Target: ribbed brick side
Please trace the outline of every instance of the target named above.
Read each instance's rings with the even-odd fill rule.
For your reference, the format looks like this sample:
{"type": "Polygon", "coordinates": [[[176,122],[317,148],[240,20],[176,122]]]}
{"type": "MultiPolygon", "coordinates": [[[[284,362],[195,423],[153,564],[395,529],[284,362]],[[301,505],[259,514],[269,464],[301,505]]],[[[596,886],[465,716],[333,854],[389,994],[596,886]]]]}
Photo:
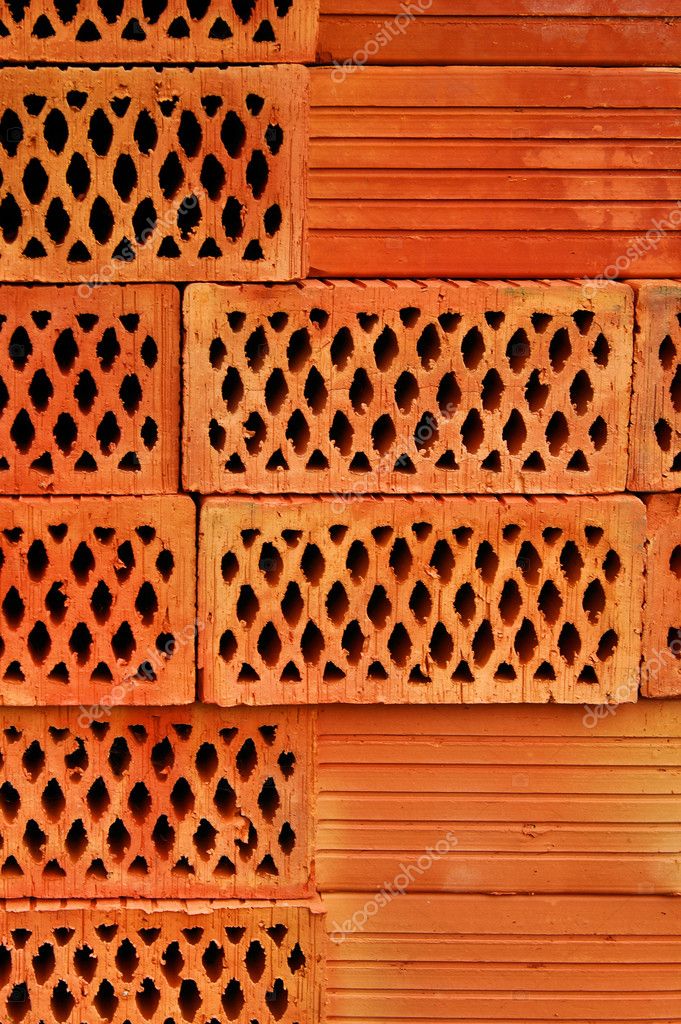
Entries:
{"type": "Polygon", "coordinates": [[[650,697],[664,697],[681,696],[681,495],[652,495],[647,501],[647,549],[643,646],[643,669],[641,679],[641,694],[650,697]]]}
{"type": "Polygon", "coordinates": [[[195,606],[195,507],[187,496],[152,497],[0,499],[0,607],[2,638],[0,653],[1,702],[10,705],[53,704],[150,704],[162,697],[170,704],[190,702],[194,695],[194,653],[197,628],[195,606]]]}
{"type": "Polygon", "coordinates": [[[272,492],[528,492],[601,493],[625,488],[633,315],[630,290],[613,284],[586,301],[579,285],[534,283],[492,285],[435,281],[426,283],[362,282],[309,283],[280,287],[191,285],[186,294],[184,485],[190,490],[272,492]]]}
{"type": "Polygon", "coordinates": [[[634,351],[634,366],[628,483],[629,489],[643,491],[670,491],[681,487],[681,281],[635,281],[636,297],[636,328],[634,351]]]}
{"type": "Polygon", "coordinates": [[[287,898],[309,894],[311,884],[312,805],[311,713],[306,710],[275,709],[226,711],[194,705],[190,708],[101,709],[96,720],[78,709],[6,709],[0,712],[0,798],[1,804],[0,897],[63,898],[125,896],[194,898],[198,897],[287,898]]]}
{"type": "Polygon", "coordinates": [[[152,4],[138,0],[121,0],[115,5],[100,4],[92,0],[82,0],[73,6],[57,5],[53,8],[39,0],[28,0],[19,9],[4,0],[1,6],[0,60],[17,62],[120,63],[190,63],[309,61],[314,57],[319,5],[315,0],[252,0],[247,3],[220,4],[213,0],[203,0],[199,3],[180,0],[152,4]]]}
{"type": "Polygon", "coordinates": [[[3,183],[0,192],[0,273],[3,279],[109,283],[134,280],[183,281],[188,279],[285,280],[305,274],[304,213],[306,191],[307,69],[288,65],[279,67],[167,69],[162,73],[149,69],[10,69],[0,72],[3,183]]]}
{"type": "Polygon", "coordinates": [[[575,703],[636,699],[640,646],[645,506],[633,496],[574,499],[468,498],[363,499],[353,502],[313,499],[208,499],[202,509],[199,560],[199,617],[207,624],[198,641],[202,699],[219,703],[372,702],[459,703],[515,701],[575,703]]]}
{"type": "Polygon", "coordinates": [[[154,904],[135,901],[88,903],[78,900],[66,906],[47,901],[37,907],[25,901],[13,901],[0,908],[0,954],[3,968],[0,980],[0,1006],[3,1020],[17,1024],[87,1024],[100,1019],[116,1024],[165,1024],[169,1021],[257,1020],[315,1024],[319,1019],[318,961],[322,946],[322,916],[318,907],[303,903],[238,903],[194,901],[191,905],[170,902],[154,904]]]}
{"type": "Polygon", "coordinates": [[[77,287],[0,287],[3,314],[0,325],[0,493],[11,494],[176,492],[178,486],[180,393],[179,354],[180,316],[178,291],[173,287],[134,286],[98,288],[87,294],[77,287]]]}

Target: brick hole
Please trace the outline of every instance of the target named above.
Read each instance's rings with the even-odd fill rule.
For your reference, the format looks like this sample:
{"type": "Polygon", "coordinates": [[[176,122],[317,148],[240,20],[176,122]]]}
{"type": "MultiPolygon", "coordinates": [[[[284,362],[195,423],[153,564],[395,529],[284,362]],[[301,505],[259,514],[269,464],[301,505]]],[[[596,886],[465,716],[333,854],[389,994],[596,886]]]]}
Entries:
{"type": "Polygon", "coordinates": [[[49,654],[52,644],[51,638],[46,626],[42,620],[38,620],[29,633],[27,639],[27,644],[28,650],[34,663],[40,665],[45,661],[49,654]]]}
{"type": "Polygon", "coordinates": [[[518,567],[525,582],[532,586],[538,585],[539,580],[539,574],[542,567],[542,560],[537,550],[530,541],[525,541],[521,544],[516,561],[516,566],[518,567]]]}
{"type": "Polygon", "coordinates": [[[11,1020],[15,1024],[20,1024],[31,1010],[31,1001],[27,983],[21,982],[14,985],[6,1000],[7,1012],[11,1020]]]}
{"type": "Polygon", "coordinates": [[[607,367],[609,361],[610,347],[608,341],[602,333],[597,337],[591,350],[595,363],[599,366],[603,368],[607,367]]]}
{"type": "Polygon", "coordinates": [[[46,759],[45,754],[40,744],[37,740],[33,740],[29,745],[22,756],[22,765],[25,772],[31,782],[35,782],[44,768],[46,759]]]}
{"type": "Polygon", "coordinates": [[[568,423],[566,418],[562,412],[556,411],[552,415],[545,429],[545,436],[548,443],[550,454],[555,457],[559,455],[562,449],[568,441],[570,434],[568,423]]]}
{"type": "Polygon", "coordinates": [[[672,367],[677,356],[676,346],[668,334],[660,344],[658,352],[658,358],[664,370],[669,371],[672,367]]]}
{"type": "Polygon", "coordinates": [[[113,1020],[119,1004],[119,1000],[116,996],[111,982],[105,978],[101,982],[93,1000],[93,1005],[100,1017],[104,1020],[109,1021],[113,1020]]]}
{"type": "MultiPolygon", "coordinates": [[[[326,608],[329,619],[337,626],[343,622],[349,608],[349,600],[345,589],[343,585],[340,581],[335,581],[328,593],[326,597],[326,608]]],[[[296,597],[295,611],[291,613],[296,615],[295,621],[297,622],[304,607],[304,603],[301,597],[299,602],[296,597]]]]}
{"type": "Polygon", "coordinates": [[[572,666],[581,650],[582,644],[579,632],[573,623],[565,622],[562,627],[558,640],[558,650],[568,666],[572,666]]]}
{"type": "Polygon", "coordinates": [[[500,597],[498,607],[503,622],[507,625],[512,625],[518,616],[523,604],[522,597],[517,582],[513,579],[509,579],[505,581],[500,597]]]}
{"type": "Polygon", "coordinates": [[[549,625],[553,625],[558,621],[563,604],[563,600],[560,592],[552,580],[546,580],[542,586],[537,601],[539,610],[549,625]]]}
{"type": "Polygon", "coordinates": [[[165,737],[154,745],[151,752],[150,761],[158,778],[166,778],[175,761],[175,753],[172,745],[167,737],[165,737]]]}
{"type": "Polygon", "coordinates": [[[341,646],[346,656],[347,662],[351,665],[356,665],[360,662],[363,652],[366,640],[359,623],[356,619],[352,619],[346,626],[341,639],[341,646]]]}
{"type": "MultiPolygon", "coordinates": [[[[429,649],[429,653],[432,660],[438,667],[445,668],[451,659],[453,652],[454,645],[451,635],[442,622],[438,621],[435,626],[430,640],[429,649]]],[[[429,677],[427,681],[431,681],[429,677]]]]}
{"type": "Polygon", "coordinates": [[[598,644],[596,655],[601,662],[605,662],[613,656],[619,641],[618,635],[615,630],[609,628],[601,637],[598,644]]]}
{"type": "Polygon", "coordinates": [[[468,413],[460,429],[463,444],[466,450],[470,454],[476,454],[480,448],[484,440],[485,434],[483,422],[478,410],[473,407],[468,413]]]}
{"type": "Polygon", "coordinates": [[[619,575],[621,568],[621,560],[618,554],[611,548],[607,553],[603,562],[602,566],[606,579],[610,583],[614,583],[619,575]]]}
{"type": "Polygon", "coordinates": [[[513,334],[508,343],[505,354],[512,372],[518,374],[522,371],[531,353],[531,348],[527,334],[524,329],[520,328],[513,334]]]}
{"type": "Polygon", "coordinates": [[[217,830],[207,819],[201,818],[198,826],[193,836],[193,843],[199,855],[206,861],[215,849],[216,845],[217,830]]]}
{"type": "Polygon", "coordinates": [[[399,621],[393,628],[387,645],[391,660],[399,667],[404,667],[411,653],[412,647],[411,637],[403,624],[399,621]]]}
{"type": "Polygon", "coordinates": [[[602,416],[598,416],[591,425],[588,433],[595,451],[600,451],[606,444],[608,436],[608,432],[607,425],[602,416]]]}
{"type": "Polygon", "coordinates": [[[513,409],[510,414],[509,417],[502,430],[502,436],[510,455],[518,454],[522,449],[527,439],[527,430],[522,416],[517,409],[513,409]]]}
{"type": "Polygon", "coordinates": [[[151,810],[152,802],[151,795],[145,783],[140,781],[135,784],[132,789],[128,798],[128,807],[135,822],[139,825],[145,820],[151,810]]]}
{"type": "Polygon", "coordinates": [[[488,311],[484,313],[484,317],[488,325],[494,330],[499,330],[505,321],[505,313],[502,311],[488,311]]]}
{"type": "MultiPolygon", "coordinates": [[[[367,616],[376,629],[383,629],[392,613],[392,605],[383,586],[375,585],[367,605],[367,616]]],[[[346,603],[344,615],[348,609],[346,603]]],[[[335,621],[331,615],[332,621],[335,621]]]]}
{"type": "Polygon", "coordinates": [[[24,617],[25,609],[25,604],[18,591],[15,586],[11,586],[8,590],[2,602],[2,611],[9,630],[15,630],[19,628],[24,617]]]}
{"type": "Polygon", "coordinates": [[[328,391],[324,379],[321,374],[314,365],[310,370],[304,388],[304,396],[308,406],[314,415],[320,415],[326,406],[328,401],[328,391]]]}
{"type": "Polygon", "coordinates": [[[461,344],[461,351],[464,363],[467,369],[472,370],[476,370],[484,356],[486,349],[483,337],[478,328],[474,327],[464,337],[461,344]]]}
{"type": "Polygon", "coordinates": [[[678,641],[681,634],[681,628],[677,627],[669,627],[667,634],[667,646],[676,659],[681,659],[681,648],[678,641]]]}
{"type": "Polygon", "coordinates": [[[31,856],[37,861],[42,860],[44,853],[44,848],[47,840],[47,836],[35,820],[31,818],[27,821],[23,837],[23,844],[31,856]]]}
{"type": "Polygon", "coordinates": [[[499,557],[494,550],[491,544],[487,541],[483,541],[479,545],[475,561],[475,568],[479,571],[482,581],[489,586],[493,584],[499,565],[499,557]]]}
{"type": "Polygon", "coordinates": [[[76,1004],[75,998],[70,991],[66,981],[61,980],[53,987],[50,1003],[51,1010],[57,1022],[63,1022],[67,1021],[73,1010],[76,1004]]]}
{"type": "Polygon", "coordinates": [[[572,354],[572,347],[567,329],[561,328],[554,334],[549,346],[549,359],[553,370],[556,374],[562,371],[572,354]]]}
{"type": "Polygon", "coordinates": [[[494,674],[494,680],[511,682],[517,679],[517,674],[513,666],[506,662],[501,662],[497,667],[494,674]]]}
{"type": "Polygon", "coordinates": [[[423,582],[418,580],[412,590],[409,601],[409,607],[416,621],[420,624],[424,624],[428,619],[432,612],[432,598],[430,592],[423,582]]]}
{"type": "Polygon", "coordinates": [[[56,822],[62,814],[66,805],[66,801],[60,785],[56,778],[52,778],[48,782],[43,791],[41,798],[41,803],[47,817],[50,822],[56,822]]]}
{"type": "Polygon", "coordinates": [[[17,414],[10,430],[10,438],[19,452],[23,454],[27,453],[31,447],[35,438],[35,428],[29,414],[25,409],[21,409],[17,414]]]}
{"type": "Polygon", "coordinates": [[[342,327],[336,334],[332,342],[330,350],[330,354],[334,367],[340,371],[344,370],[354,351],[354,342],[351,333],[347,327],[342,327]]]}
{"type": "Polygon", "coordinates": [[[579,580],[584,565],[584,561],[580,551],[574,541],[567,541],[563,547],[560,556],[560,563],[561,569],[565,578],[569,584],[575,584],[579,580]]]}
{"type": "Polygon", "coordinates": [[[359,415],[364,414],[373,401],[374,393],[374,389],[366,370],[363,368],[358,368],[355,372],[349,391],[349,397],[354,410],[359,415]]]}
{"type": "Polygon", "coordinates": [[[111,801],[107,787],[102,777],[98,776],[93,782],[86,795],[86,802],[90,812],[95,820],[99,820],[107,810],[111,801]]]}
{"type": "Polygon", "coordinates": [[[481,398],[483,408],[487,411],[496,412],[500,407],[505,386],[499,374],[496,369],[492,368],[486,374],[482,381],[481,398]]]}
{"type": "Polygon", "coordinates": [[[375,362],[377,367],[380,372],[387,372],[399,354],[399,347],[397,337],[394,331],[386,325],[374,344],[373,349],[375,362]]]}
{"type": "Polygon", "coordinates": [[[79,818],[74,821],[68,831],[65,841],[65,847],[68,854],[72,861],[77,861],[82,857],[86,850],[88,845],[88,835],[82,820],[79,818]]]}
{"type": "Polygon", "coordinates": [[[241,622],[248,628],[252,626],[258,614],[260,605],[254,590],[249,584],[243,584],[240,589],[239,597],[237,601],[236,608],[237,619],[241,622]]]}
{"type": "Polygon", "coordinates": [[[116,818],[109,828],[107,838],[107,844],[109,852],[113,860],[117,862],[122,861],[130,847],[131,843],[131,837],[129,832],[123,822],[120,818],[116,818]]]}
{"type": "Polygon", "coordinates": [[[416,350],[423,369],[427,371],[431,370],[440,357],[441,353],[441,345],[440,336],[436,327],[432,322],[425,327],[418,340],[416,350]]]}
{"type": "Polygon", "coordinates": [[[79,373],[76,385],[74,387],[73,394],[78,404],[80,411],[85,414],[89,413],[92,409],[95,400],[99,393],[95,380],[89,370],[84,370],[79,373]]]}
{"type": "Polygon", "coordinates": [[[265,999],[270,1013],[275,1020],[280,1020],[285,1013],[288,1007],[288,992],[282,980],[278,977],[274,982],[272,989],[265,994],[265,999]]]}
{"type": "Polygon", "coordinates": [[[161,994],[150,977],[146,977],[142,980],[140,988],[135,996],[135,1002],[142,1017],[146,1020],[151,1020],[156,1013],[161,999],[161,994]]]}
{"type": "Polygon", "coordinates": [[[325,643],[323,635],[317,625],[310,620],[307,624],[301,637],[300,646],[301,653],[306,664],[311,665],[316,665],[319,661],[322,653],[325,648],[325,643]]]}
{"type": "Polygon", "coordinates": [[[155,824],[151,835],[151,839],[158,855],[165,859],[169,857],[175,842],[175,830],[170,824],[167,815],[160,815],[155,824]]]}
{"type": "Polygon", "coordinates": [[[289,968],[292,974],[295,974],[306,966],[306,957],[298,942],[296,942],[292,948],[287,960],[289,968]]]}
{"type": "Polygon", "coordinates": [[[570,386],[569,394],[571,403],[578,415],[584,415],[592,402],[594,397],[594,392],[592,384],[587,372],[581,369],[575,376],[570,386]]]}
{"type": "Polygon", "coordinates": [[[524,618],[520,628],[516,634],[514,641],[514,649],[521,665],[532,661],[539,643],[534,625],[528,618],[524,618]]]}
{"type": "Polygon", "coordinates": [[[231,979],[224,990],[221,1001],[223,1009],[228,1020],[237,1020],[240,1016],[242,1010],[245,1004],[245,998],[240,984],[237,979],[231,979]]]}

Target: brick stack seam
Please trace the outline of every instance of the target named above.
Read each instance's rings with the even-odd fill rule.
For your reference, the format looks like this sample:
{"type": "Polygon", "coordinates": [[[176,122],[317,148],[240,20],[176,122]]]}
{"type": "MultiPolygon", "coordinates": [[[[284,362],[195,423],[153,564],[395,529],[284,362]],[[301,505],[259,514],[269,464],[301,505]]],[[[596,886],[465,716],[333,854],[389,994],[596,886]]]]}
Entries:
{"type": "Polygon", "coordinates": [[[325,704],[630,704],[642,697],[681,697],[681,517],[676,490],[681,481],[681,283],[638,281],[585,290],[580,281],[307,280],[309,71],[318,20],[314,3],[262,0],[191,15],[175,0],[153,16],[105,16],[102,5],[85,0],[69,19],[31,0],[0,36],[0,58],[31,66],[0,69],[0,814],[0,1021],[12,1024],[226,1020],[315,1024],[324,1017],[325,909],[316,889],[316,707],[325,704]]]}

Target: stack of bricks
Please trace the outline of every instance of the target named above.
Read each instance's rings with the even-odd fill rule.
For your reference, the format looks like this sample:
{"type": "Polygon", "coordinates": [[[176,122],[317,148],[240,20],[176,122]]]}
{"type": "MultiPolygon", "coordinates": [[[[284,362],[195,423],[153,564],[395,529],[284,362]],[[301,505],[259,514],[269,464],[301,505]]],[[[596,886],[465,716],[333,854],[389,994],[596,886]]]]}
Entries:
{"type": "MultiPolygon", "coordinates": [[[[522,744],[547,735],[552,756],[564,769],[582,705],[596,720],[630,704],[615,732],[636,751],[636,740],[658,735],[673,744],[674,703],[650,698],[681,698],[681,283],[673,280],[583,281],[616,242],[598,235],[591,256],[577,271],[580,244],[566,250],[569,213],[553,209],[556,234],[531,239],[527,208],[499,234],[519,237],[517,259],[495,247],[465,204],[489,187],[461,183],[470,171],[423,184],[412,172],[433,160],[403,141],[445,83],[452,113],[480,77],[473,108],[517,106],[536,81],[521,70],[439,69],[436,75],[368,68],[345,84],[315,62],[319,14],[313,1],[3,3],[0,20],[0,1021],[2,1024],[286,1024],[412,1019],[541,1021],[553,1016],[569,954],[557,948],[563,929],[592,941],[594,963],[604,954],[607,930],[588,896],[639,896],[639,911],[608,903],[623,932],[671,943],[667,964],[681,965],[681,929],[657,897],[678,894],[678,859],[620,883],[551,864],[530,874],[515,861],[517,836],[503,836],[505,863],[480,838],[492,821],[478,814],[475,852],[455,841],[427,879],[364,942],[336,932],[395,869],[395,828],[458,820],[449,791],[419,806],[376,800],[407,741],[423,767],[446,762],[441,731],[471,752],[470,737],[514,738],[508,762],[489,754],[477,792],[500,795],[498,764],[513,764],[522,744]],[[460,993],[467,988],[459,957],[456,992],[428,1002],[423,992],[445,987],[420,939],[464,944],[476,918],[480,954],[460,953],[493,976],[499,959],[553,961],[545,982],[524,972],[524,1002],[510,1008],[460,993]],[[433,212],[413,200],[448,202],[449,222],[432,245],[433,212]],[[433,974],[406,987],[403,974],[423,955],[433,974]],[[355,139],[357,117],[384,147],[369,151],[355,139]],[[387,128],[374,110],[401,106],[403,114],[387,128]],[[393,161],[378,184],[362,172],[393,161]]],[[[627,998],[564,999],[561,1019],[625,1019],[627,998]]],[[[349,56],[344,4],[322,19],[322,55],[349,56]]],[[[681,1020],[678,999],[664,970],[653,981],[656,1019],[681,1020]]],[[[669,821],[648,775],[634,784],[650,799],[650,829],[669,821]]],[[[443,130],[440,112],[418,134],[443,130]]]]}

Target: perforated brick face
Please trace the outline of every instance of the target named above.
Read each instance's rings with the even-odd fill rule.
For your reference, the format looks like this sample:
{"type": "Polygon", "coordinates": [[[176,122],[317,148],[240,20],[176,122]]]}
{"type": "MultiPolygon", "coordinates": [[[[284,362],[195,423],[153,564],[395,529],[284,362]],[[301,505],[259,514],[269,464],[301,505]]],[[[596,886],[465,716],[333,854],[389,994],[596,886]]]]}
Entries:
{"type": "Polygon", "coordinates": [[[194,651],[197,628],[195,608],[195,509],[189,497],[100,498],[0,499],[0,671],[2,703],[10,705],[55,704],[115,705],[119,704],[180,703],[194,699],[194,651]]]}
{"type": "Polygon", "coordinates": [[[681,487],[681,283],[673,281],[636,281],[636,324],[628,486],[631,490],[648,491],[670,491],[681,487]]]}
{"type": "Polygon", "coordinates": [[[646,572],[642,668],[641,675],[641,692],[643,696],[654,697],[681,696],[681,495],[654,495],[647,499],[648,540],[646,572]]]}
{"type": "Polygon", "coordinates": [[[190,708],[113,709],[100,711],[96,720],[80,709],[8,709],[0,713],[0,890],[3,897],[65,898],[118,896],[173,897],[290,897],[308,894],[311,883],[311,716],[307,710],[278,708],[225,711],[194,705],[190,708]]]}
{"type": "Polygon", "coordinates": [[[0,911],[0,955],[3,967],[0,983],[0,1003],[3,1021],[27,1024],[82,1024],[101,1019],[117,1024],[165,1024],[169,1021],[197,1021],[254,1020],[292,1024],[318,1021],[317,962],[322,947],[321,914],[305,903],[258,904],[196,903],[188,910],[171,903],[160,908],[137,902],[113,906],[76,901],[63,908],[49,902],[27,914],[28,906],[20,902],[0,911]]]}
{"type": "Polygon", "coordinates": [[[108,283],[135,280],[149,281],[287,279],[305,275],[304,211],[307,128],[307,69],[287,65],[274,68],[166,69],[162,74],[152,70],[8,69],[0,73],[0,138],[3,180],[0,190],[0,257],[3,279],[108,283]]]}
{"type": "Polygon", "coordinates": [[[179,294],[174,287],[129,286],[95,289],[89,296],[76,287],[0,287],[0,492],[7,494],[94,493],[144,493],[177,491],[179,469],[179,294]]]}
{"type": "Polygon", "coordinates": [[[0,58],[4,61],[90,63],[132,62],[149,63],[199,62],[204,63],[245,62],[310,61],[314,59],[318,12],[316,0],[236,0],[232,3],[219,4],[214,0],[159,0],[155,3],[124,0],[112,5],[89,0],[53,6],[30,0],[19,6],[4,0],[0,6],[0,58]]]}
{"type": "Polygon", "coordinates": [[[623,490],[625,484],[632,340],[632,295],[625,286],[607,286],[588,302],[577,285],[536,283],[487,285],[436,281],[427,283],[308,283],[280,288],[189,286],[186,296],[184,483],[190,490],[367,494],[373,492],[546,492],[585,493],[623,490]]]}
{"type": "Polygon", "coordinates": [[[443,703],[501,701],[593,703],[609,700],[617,689],[618,702],[636,699],[640,647],[645,506],[633,497],[572,499],[536,498],[365,499],[354,502],[307,499],[207,499],[202,512],[199,563],[199,615],[208,625],[198,640],[203,699],[225,704],[330,701],[443,703]]]}

